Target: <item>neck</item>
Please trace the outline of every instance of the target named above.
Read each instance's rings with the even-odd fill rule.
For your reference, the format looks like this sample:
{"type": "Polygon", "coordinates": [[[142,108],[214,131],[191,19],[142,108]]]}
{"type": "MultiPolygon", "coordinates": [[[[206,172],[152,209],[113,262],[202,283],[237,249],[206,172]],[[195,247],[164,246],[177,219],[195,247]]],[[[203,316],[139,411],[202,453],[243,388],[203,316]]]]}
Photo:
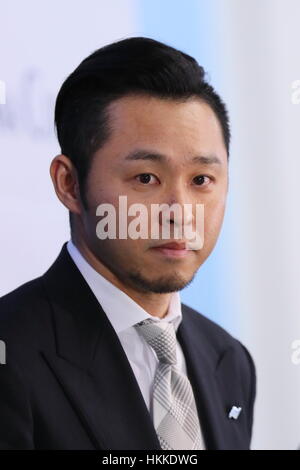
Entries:
{"type": "Polygon", "coordinates": [[[95,256],[86,243],[72,235],[72,241],[81,254],[90,265],[101,275],[110,282],[129,296],[148,313],[153,316],[156,316],[160,318],[164,318],[168,311],[168,310],[172,293],[160,294],[149,292],[141,292],[136,290],[132,287],[124,283],[113,273],[95,256]]]}

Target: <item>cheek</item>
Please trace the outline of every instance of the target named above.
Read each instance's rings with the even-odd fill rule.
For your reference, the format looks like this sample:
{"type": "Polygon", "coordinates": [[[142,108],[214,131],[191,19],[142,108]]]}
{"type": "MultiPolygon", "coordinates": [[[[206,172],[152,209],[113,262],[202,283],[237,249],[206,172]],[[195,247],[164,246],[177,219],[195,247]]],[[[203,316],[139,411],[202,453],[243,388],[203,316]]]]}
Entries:
{"type": "Polygon", "coordinates": [[[119,183],[115,178],[112,178],[107,169],[103,168],[95,168],[93,172],[88,175],[87,186],[87,190],[89,206],[95,208],[102,203],[111,203],[117,208],[118,204],[118,200],[120,192],[119,183]],[[104,179],[103,175],[108,175],[104,179]]]}
{"type": "Polygon", "coordinates": [[[212,237],[214,238],[218,236],[221,228],[224,216],[225,210],[225,202],[223,200],[213,203],[209,204],[204,207],[204,228],[205,236],[212,237]]]}

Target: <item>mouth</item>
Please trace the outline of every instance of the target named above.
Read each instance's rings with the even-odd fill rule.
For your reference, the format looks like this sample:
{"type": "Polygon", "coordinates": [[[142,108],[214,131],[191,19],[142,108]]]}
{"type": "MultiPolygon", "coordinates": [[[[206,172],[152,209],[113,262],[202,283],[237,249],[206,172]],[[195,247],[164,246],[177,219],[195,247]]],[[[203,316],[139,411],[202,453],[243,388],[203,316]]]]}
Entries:
{"type": "Polygon", "coordinates": [[[182,258],[187,256],[187,255],[192,251],[187,249],[187,246],[185,242],[181,243],[175,242],[169,242],[171,243],[166,243],[158,246],[152,247],[151,250],[160,255],[173,258],[182,258]]]}

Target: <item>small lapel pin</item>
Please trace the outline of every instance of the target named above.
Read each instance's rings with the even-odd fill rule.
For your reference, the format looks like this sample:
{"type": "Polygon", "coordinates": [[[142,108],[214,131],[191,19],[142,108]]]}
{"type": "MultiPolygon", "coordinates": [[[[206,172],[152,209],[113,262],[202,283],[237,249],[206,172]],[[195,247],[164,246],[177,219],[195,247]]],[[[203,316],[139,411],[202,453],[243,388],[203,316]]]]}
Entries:
{"type": "Polygon", "coordinates": [[[242,409],[243,408],[239,407],[233,406],[230,411],[228,415],[229,418],[232,419],[236,419],[234,420],[238,419],[239,416],[242,409]]]}

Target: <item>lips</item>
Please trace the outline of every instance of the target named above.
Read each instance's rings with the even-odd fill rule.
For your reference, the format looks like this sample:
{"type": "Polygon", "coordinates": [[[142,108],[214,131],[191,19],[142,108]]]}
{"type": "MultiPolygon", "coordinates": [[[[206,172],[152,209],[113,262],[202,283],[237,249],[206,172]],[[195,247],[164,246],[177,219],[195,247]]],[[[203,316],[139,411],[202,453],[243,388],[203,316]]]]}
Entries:
{"type": "Polygon", "coordinates": [[[173,242],[169,243],[168,243],[154,247],[155,248],[163,248],[175,250],[185,250],[186,248],[186,243],[182,243],[173,242]]]}

